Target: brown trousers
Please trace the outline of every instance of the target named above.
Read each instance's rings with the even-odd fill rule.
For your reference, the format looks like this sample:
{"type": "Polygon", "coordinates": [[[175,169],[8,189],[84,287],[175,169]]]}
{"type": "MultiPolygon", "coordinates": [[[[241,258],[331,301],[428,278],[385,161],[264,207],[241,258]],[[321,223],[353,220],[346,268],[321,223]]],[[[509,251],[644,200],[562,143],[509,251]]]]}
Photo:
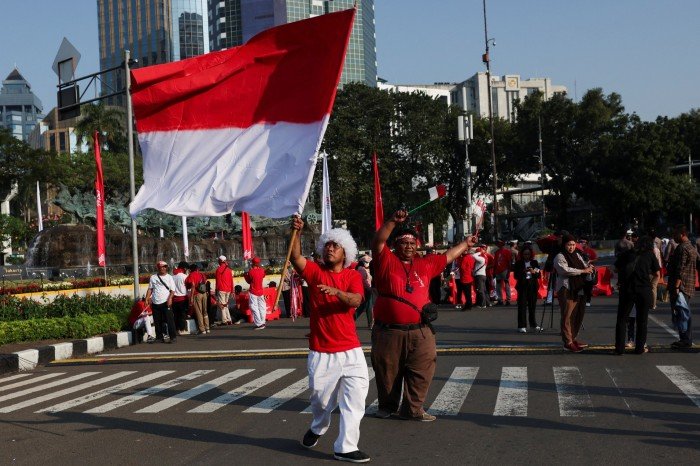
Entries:
{"type": "Polygon", "coordinates": [[[570,297],[568,288],[562,287],[557,294],[560,308],[561,318],[561,334],[564,344],[569,343],[575,340],[581,328],[585,311],[585,298],[581,295],[577,297],[570,297]]]}
{"type": "Polygon", "coordinates": [[[208,300],[208,293],[199,293],[195,291],[193,298],[193,305],[195,313],[195,316],[199,332],[201,333],[210,328],[209,319],[207,310],[208,300]]]}
{"type": "Polygon", "coordinates": [[[375,325],[372,331],[372,347],[371,358],[378,390],[378,409],[387,411],[392,413],[398,411],[401,416],[408,417],[418,417],[424,413],[423,406],[429,387],[434,375],[437,356],[435,338],[431,330],[426,327],[413,330],[405,330],[391,329],[375,325]],[[403,384],[403,400],[399,409],[403,384]]]}

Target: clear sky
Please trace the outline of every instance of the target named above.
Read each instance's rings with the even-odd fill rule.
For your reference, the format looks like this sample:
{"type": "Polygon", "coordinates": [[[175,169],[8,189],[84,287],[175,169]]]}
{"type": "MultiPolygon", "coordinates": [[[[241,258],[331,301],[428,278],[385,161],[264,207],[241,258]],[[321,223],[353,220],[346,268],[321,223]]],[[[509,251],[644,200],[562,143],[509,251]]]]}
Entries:
{"type": "MultiPolygon", "coordinates": [[[[519,74],[522,78],[550,77],[554,84],[567,85],[571,98],[580,98],[587,89],[601,86],[605,92],[620,93],[627,112],[637,112],[644,120],[653,120],[658,115],[676,116],[700,105],[700,46],[700,0],[487,0],[488,35],[497,41],[491,51],[493,74],[519,74]]],[[[375,0],[378,74],[392,83],[408,84],[461,81],[485,69],[481,61],[484,45],[482,0],[375,0]]],[[[50,68],[62,38],[67,37],[83,55],[77,71],[81,75],[97,71],[99,67],[96,0],[0,0],[0,78],[4,79],[16,63],[48,111],[55,105],[56,77],[50,68]]]]}

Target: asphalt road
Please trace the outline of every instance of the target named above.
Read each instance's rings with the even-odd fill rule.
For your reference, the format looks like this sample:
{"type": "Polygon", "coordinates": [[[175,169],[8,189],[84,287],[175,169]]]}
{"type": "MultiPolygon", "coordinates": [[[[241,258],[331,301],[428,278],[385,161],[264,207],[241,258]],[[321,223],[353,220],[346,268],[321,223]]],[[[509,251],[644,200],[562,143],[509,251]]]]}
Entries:
{"type": "MultiPolygon", "coordinates": [[[[583,464],[618,463],[641,464],[700,464],[700,360],[697,353],[675,353],[665,349],[675,338],[662,326],[650,321],[651,354],[614,356],[608,350],[614,326],[614,299],[598,299],[589,310],[582,336],[596,348],[586,354],[561,353],[557,331],[522,335],[514,332],[513,308],[468,312],[445,311],[440,315],[438,333],[441,349],[460,348],[455,354],[443,350],[425,407],[439,417],[433,424],[372,417],[377,390],[371,382],[360,444],[376,464],[394,464],[438,462],[445,464],[583,464]]],[[[207,337],[180,337],[175,345],[136,345],[70,365],[52,365],[29,372],[0,378],[0,464],[130,464],[145,463],[184,464],[312,464],[332,461],[332,445],[337,433],[337,417],[314,451],[303,450],[298,443],[310,422],[304,357],[259,357],[242,359],[214,351],[303,348],[307,322],[274,321],[266,331],[254,332],[249,327],[216,329],[207,337]]],[[[660,309],[653,317],[660,323],[668,323],[667,312],[660,309]]],[[[358,330],[364,343],[368,340],[368,329],[358,330]]]]}

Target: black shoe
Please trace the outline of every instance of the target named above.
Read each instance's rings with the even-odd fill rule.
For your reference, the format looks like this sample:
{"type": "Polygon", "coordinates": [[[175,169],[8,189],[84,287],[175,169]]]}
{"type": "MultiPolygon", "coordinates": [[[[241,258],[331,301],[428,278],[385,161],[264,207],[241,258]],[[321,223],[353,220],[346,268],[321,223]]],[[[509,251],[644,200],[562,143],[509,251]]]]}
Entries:
{"type": "Polygon", "coordinates": [[[692,343],[688,341],[680,340],[679,341],[672,343],[671,346],[672,349],[685,349],[692,348],[692,343]]]}
{"type": "Polygon", "coordinates": [[[346,461],[356,463],[366,463],[371,460],[370,456],[364,453],[359,450],[355,450],[357,451],[346,453],[342,453],[334,452],[334,458],[341,461],[346,461]]]}
{"type": "Polygon", "coordinates": [[[505,304],[505,306],[509,306],[511,305],[510,301],[506,301],[505,304]]]}
{"type": "Polygon", "coordinates": [[[305,448],[310,449],[316,446],[321,435],[314,434],[310,429],[304,434],[303,440],[302,438],[301,445],[305,448]]]}

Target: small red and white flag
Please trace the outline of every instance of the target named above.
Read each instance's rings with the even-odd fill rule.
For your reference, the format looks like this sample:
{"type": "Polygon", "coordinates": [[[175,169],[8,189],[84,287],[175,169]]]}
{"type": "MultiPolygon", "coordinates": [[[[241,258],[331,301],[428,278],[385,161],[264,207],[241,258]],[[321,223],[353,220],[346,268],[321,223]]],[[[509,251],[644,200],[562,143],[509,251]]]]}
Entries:
{"type": "Polygon", "coordinates": [[[446,194],[446,187],[442,184],[441,184],[434,187],[429,188],[428,192],[429,190],[430,201],[433,201],[440,198],[444,197],[446,194]]]}
{"type": "Polygon", "coordinates": [[[146,207],[181,216],[219,216],[235,211],[278,218],[301,212],[308,196],[319,149],[332,109],[356,10],[349,9],[275,27],[262,32],[242,46],[170,63],[132,70],[133,107],[143,159],[143,185],[129,208],[132,218],[146,207]]]}

